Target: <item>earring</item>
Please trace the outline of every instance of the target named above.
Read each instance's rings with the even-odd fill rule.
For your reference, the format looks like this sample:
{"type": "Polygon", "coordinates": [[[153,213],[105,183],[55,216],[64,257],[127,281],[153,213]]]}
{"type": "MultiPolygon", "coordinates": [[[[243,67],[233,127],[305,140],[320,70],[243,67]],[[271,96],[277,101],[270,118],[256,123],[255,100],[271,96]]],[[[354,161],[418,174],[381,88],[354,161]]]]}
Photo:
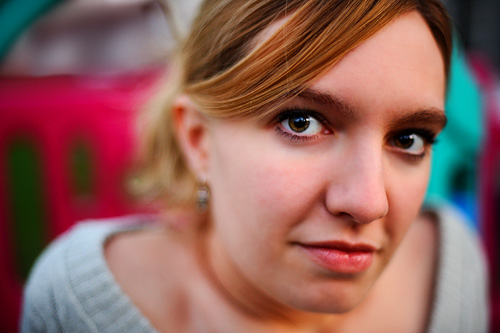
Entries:
{"type": "Polygon", "coordinates": [[[208,208],[208,201],[210,194],[209,189],[207,186],[206,181],[206,177],[198,177],[197,199],[197,208],[199,212],[205,212],[208,208]]]}

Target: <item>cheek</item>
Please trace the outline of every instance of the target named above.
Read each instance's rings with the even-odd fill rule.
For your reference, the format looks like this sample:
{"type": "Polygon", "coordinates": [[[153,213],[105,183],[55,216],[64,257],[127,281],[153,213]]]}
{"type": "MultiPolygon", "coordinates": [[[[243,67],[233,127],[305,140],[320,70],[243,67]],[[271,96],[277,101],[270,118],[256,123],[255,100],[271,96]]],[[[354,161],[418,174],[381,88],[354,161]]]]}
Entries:
{"type": "Polygon", "coordinates": [[[223,237],[237,239],[244,242],[248,235],[258,237],[252,241],[260,242],[279,238],[283,239],[294,225],[300,223],[312,208],[321,188],[321,173],[317,163],[284,149],[275,147],[272,140],[263,141],[256,138],[250,141],[246,135],[235,135],[216,147],[211,162],[213,172],[210,177],[214,218],[220,225],[221,232],[228,233],[223,237]]]}
{"type": "Polygon", "coordinates": [[[308,207],[307,203],[314,195],[315,184],[311,174],[315,173],[313,169],[309,163],[293,163],[284,156],[260,149],[261,150],[243,154],[239,153],[233,153],[229,150],[225,151],[223,155],[218,158],[218,171],[213,183],[214,187],[214,198],[221,198],[221,206],[223,202],[230,203],[223,210],[228,210],[244,219],[252,219],[254,224],[270,223],[278,219],[282,220],[289,215],[299,218],[308,207]]]}

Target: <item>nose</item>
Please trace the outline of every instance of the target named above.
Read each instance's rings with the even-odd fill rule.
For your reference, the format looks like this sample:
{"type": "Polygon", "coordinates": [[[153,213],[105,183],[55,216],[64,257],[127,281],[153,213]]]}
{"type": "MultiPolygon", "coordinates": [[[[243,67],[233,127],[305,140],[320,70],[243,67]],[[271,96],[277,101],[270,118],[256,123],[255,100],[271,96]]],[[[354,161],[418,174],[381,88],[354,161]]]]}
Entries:
{"type": "Polygon", "coordinates": [[[386,185],[386,179],[382,149],[370,149],[366,147],[362,149],[351,150],[340,163],[336,163],[336,168],[332,168],[332,177],[328,186],[326,195],[325,204],[327,209],[332,215],[339,216],[349,216],[351,220],[357,223],[362,224],[370,223],[383,217],[388,213],[388,199],[386,185]]]}

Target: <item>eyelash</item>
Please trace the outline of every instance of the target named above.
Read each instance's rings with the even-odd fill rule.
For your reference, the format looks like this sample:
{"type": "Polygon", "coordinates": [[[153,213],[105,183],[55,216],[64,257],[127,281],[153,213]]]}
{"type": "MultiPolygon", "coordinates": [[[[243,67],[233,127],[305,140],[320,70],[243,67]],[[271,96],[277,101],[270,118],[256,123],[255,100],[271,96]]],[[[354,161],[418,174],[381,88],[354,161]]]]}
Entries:
{"type": "Polygon", "coordinates": [[[406,157],[412,161],[418,161],[423,159],[428,153],[430,148],[438,142],[436,138],[437,134],[434,131],[422,128],[410,128],[394,133],[389,136],[389,141],[401,136],[414,134],[420,136],[424,142],[424,151],[420,154],[416,154],[410,153],[400,149],[396,148],[394,149],[401,151],[406,157]]]}
{"type": "Polygon", "coordinates": [[[291,133],[283,129],[281,125],[281,122],[292,117],[303,116],[308,116],[313,118],[317,120],[328,132],[332,132],[328,128],[330,124],[326,118],[317,112],[312,110],[302,108],[294,107],[295,108],[290,108],[283,111],[278,115],[275,121],[275,132],[278,134],[283,136],[291,141],[298,141],[305,142],[310,141],[315,139],[319,135],[299,135],[291,133]]]}
{"type": "MultiPolygon", "coordinates": [[[[329,133],[333,132],[328,128],[331,126],[327,119],[317,112],[309,109],[294,107],[283,111],[276,117],[275,124],[275,132],[291,141],[296,141],[307,142],[315,139],[319,135],[297,135],[283,129],[281,123],[288,118],[300,116],[309,116],[316,119],[323,126],[327,129],[329,133]]],[[[394,148],[403,154],[407,158],[412,161],[418,161],[423,159],[428,153],[430,147],[437,143],[435,131],[423,128],[411,128],[395,132],[389,135],[389,141],[393,140],[398,137],[406,135],[417,135],[423,139],[425,148],[422,154],[415,154],[406,152],[402,149],[394,148]]]]}

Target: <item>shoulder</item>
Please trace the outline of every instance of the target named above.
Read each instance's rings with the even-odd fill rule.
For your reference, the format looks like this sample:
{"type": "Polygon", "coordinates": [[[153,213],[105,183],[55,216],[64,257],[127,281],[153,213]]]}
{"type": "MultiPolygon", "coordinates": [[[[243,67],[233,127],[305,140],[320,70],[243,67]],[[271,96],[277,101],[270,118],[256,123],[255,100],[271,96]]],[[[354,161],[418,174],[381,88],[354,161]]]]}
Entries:
{"type": "Polygon", "coordinates": [[[488,316],[487,272],[483,250],[477,234],[468,227],[465,217],[457,210],[449,206],[445,206],[435,211],[438,223],[439,253],[436,276],[434,301],[430,327],[430,332],[441,332],[445,331],[456,332],[487,332],[488,316]]]}
{"type": "MultiPolygon", "coordinates": [[[[103,252],[104,242],[113,234],[142,226],[148,220],[143,217],[134,216],[123,218],[95,221],[86,221],[79,224],[57,239],[45,250],[35,264],[25,287],[25,293],[23,303],[22,331],[91,331],[95,332],[102,331],[102,325],[108,325],[113,321],[113,317],[103,316],[104,311],[115,310],[115,316],[117,308],[129,309],[126,298],[115,281],[106,264],[103,252]]],[[[140,317],[136,312],[134,318],[140,317]]]]}

